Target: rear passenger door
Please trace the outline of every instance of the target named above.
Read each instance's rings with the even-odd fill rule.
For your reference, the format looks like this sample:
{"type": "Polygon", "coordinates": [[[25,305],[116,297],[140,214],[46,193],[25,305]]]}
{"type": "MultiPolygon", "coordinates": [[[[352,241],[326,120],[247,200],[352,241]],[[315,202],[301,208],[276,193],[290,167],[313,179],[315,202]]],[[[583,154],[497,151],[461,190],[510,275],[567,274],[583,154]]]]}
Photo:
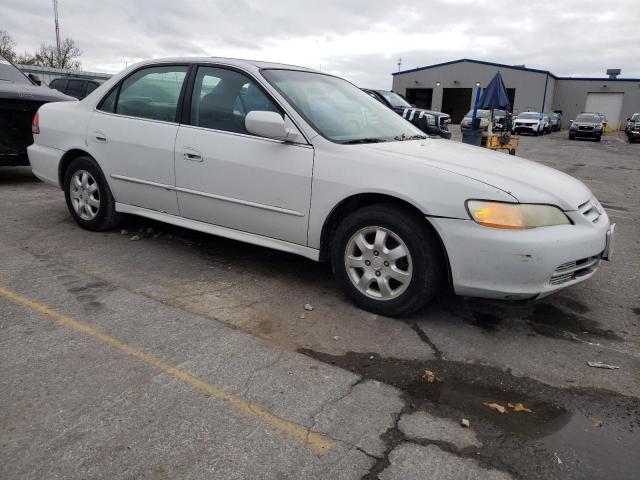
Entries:
{"type": "Polygon", "coordinates": [[[171,214],[179,214],[175,190],[174,146],[178,128],[178,113],[189,65],[158,65],[140,68],[124,79],[101,100],[91,119],[87,134],[87,142],[107,177],[117,202],[171,214]]]}

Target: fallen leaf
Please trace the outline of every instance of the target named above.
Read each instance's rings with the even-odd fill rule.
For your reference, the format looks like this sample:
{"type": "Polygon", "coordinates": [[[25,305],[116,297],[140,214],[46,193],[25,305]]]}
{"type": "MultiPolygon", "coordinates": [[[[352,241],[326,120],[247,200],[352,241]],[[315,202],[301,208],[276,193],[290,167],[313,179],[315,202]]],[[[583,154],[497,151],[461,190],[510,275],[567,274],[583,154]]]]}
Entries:
{"type": "Polygon", "coordinates": [[[496,403],[483,403],[483,405],[489,408],[497,411],[502,414],[506,413],[507,411],[504,406],[501,405],[496,403]]]}
{"type": "Polygon", "coordinates": [[[434,382],[436,378],[435,373],[429,370],[425,370],[424,374],[422,376],[423,379],[429,383],[433,383],[434,382]]]}
{"type": "Polygon", "coordinates": [[[601,428],[602,427],[604,423],[602,419],[594,416],[595,417],[590,417],[590,419],[595,427],[601,428]]]}
{"type": "Polygon", "coordinates": [[[534,412],[530,409],[526,407],[521,403],[511,404],[513,403],[508,403],[507,407],[511,408],[514,412],[521,412],[532,413],[534,412]]]}

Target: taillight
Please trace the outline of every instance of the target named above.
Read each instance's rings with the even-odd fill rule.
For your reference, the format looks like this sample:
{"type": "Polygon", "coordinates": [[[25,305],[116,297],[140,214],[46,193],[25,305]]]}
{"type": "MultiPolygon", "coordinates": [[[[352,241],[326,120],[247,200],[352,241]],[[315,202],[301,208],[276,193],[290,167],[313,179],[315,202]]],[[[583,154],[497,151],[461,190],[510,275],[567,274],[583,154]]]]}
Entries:
{"type": "Polygon", "coordinates": [[[34,134],[38,134],[40,133],[39,124],[39,114],[40,113],[36,112],[32,120],[32,133],[34,134]]]}

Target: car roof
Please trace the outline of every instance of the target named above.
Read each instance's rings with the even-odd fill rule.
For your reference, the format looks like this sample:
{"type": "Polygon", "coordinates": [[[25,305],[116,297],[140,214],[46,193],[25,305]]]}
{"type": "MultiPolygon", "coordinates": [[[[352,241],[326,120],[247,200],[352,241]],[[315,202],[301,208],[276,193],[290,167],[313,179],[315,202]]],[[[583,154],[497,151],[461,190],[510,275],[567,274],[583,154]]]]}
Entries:
{"type": "Polygon", "coordinates": [[[165,58],[145,60],[136,64],[136,66],[153,65],[163,63],[222,63],[228,65],[255,70],[258,69],[287,69],[312,72],[321,73],[316,70],[305,67],[281,63],[269,62],[258,60],[241,59],[229,57],[173,57],[171,58],[165,58]]]}

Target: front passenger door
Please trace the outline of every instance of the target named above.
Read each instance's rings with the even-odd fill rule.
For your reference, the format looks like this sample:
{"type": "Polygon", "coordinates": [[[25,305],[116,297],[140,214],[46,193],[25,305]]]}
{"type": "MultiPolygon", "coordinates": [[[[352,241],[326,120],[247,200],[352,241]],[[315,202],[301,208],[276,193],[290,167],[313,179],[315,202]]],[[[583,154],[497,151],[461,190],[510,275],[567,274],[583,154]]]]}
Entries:
{"type": "Polygon", "coordinates": [[[301,143],[287,143],[250,134],[245,127],[245,115],[252,110],[273,111],[285,115],[266,92],[247,75],[236,70],[219,67],[200,66],[195,77],[190,110],[189,124],[180,125],[176,142],[175,158],[176,184],[180,213],[184,217],[238,230],[278,239],[306,246],[311,190],[311,182],[314,150],[300,135],[301,143]]]}

